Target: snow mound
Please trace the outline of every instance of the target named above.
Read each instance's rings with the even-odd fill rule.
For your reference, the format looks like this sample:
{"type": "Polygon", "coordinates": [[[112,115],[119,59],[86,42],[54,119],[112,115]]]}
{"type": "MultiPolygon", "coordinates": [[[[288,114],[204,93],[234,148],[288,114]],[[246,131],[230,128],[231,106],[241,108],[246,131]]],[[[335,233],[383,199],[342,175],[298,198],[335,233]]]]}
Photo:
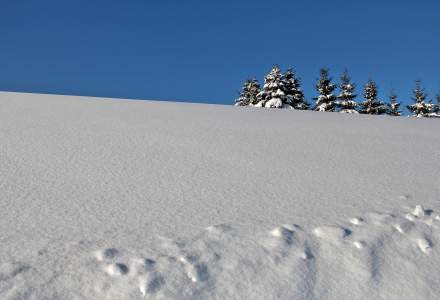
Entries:
{"type": "Polygon", "coordinates": [[[319,226],[310,232],[295,224],[286,224],[265,232],[249,235],[243,235],[229,225],[210,226],[193,239],[175,241],[160,236],[153,240],[148,248],[128,249],[121,246],[101,247],[102,242],[89,242],[83,241],[67,244],[62,248],[49,245],[38,252],[38,256],[29,257],[21,261],[3,261],[0,266],[0,298],[6,300],[21,299],[235,299],[434,299],[440,292],[439,280],[440,254],[437,245],[440,240],[440,219],[434,211],[418,206],[413,210],[392,213],[371,212],[335,225],[319,226]]]}

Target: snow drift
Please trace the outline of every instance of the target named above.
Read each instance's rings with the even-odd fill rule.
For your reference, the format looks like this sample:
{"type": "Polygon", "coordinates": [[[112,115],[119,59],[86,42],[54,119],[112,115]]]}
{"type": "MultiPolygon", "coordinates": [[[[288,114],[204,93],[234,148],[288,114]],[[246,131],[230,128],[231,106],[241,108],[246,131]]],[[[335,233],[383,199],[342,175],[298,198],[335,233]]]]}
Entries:
{"type": "Polygon", "coordinates": [[[392,299],[436,299],[440,296],[439,218],[440,182],[440,124],[437,120],[393,117],[380,117],[319,112],[236,108],[224,106],[7,93],[0,93],[0,298],[5,299],[392,299]]]}

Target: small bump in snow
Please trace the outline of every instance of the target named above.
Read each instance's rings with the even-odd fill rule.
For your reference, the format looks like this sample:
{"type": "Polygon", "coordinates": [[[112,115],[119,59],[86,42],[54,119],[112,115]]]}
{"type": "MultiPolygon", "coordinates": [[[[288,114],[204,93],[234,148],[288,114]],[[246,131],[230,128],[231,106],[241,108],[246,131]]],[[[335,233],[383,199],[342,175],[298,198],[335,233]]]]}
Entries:
{"type": "Polygon", "coordinates": [[[425,215],[425,210],[423,206],[421,205],[417,205],[413,211],[413,215],[417,217],[424,217],[425,215]]]}
{"type": "Polygon", "coordinates": [[[358,249],[362,249],[367,245],[365,241],[356,241],[352,243],[354,244],[353,245],[358,249]]]}
{"type": "Polygon", "coordinates": [[[420,238],[416,240],[418,246],[420,250],[426,254],[429,254],[431,252],[432,248],[432,244],[428,239],[424,238],[420,238]]]}
{"type": "Polygon", "coordinates": [[[354,217],[356,218],[352,218],[348,221],[351,221],[349,222],[355,225],[361,225],[365,223],[365,222],[362,218],[358,217],[354,217]]]}

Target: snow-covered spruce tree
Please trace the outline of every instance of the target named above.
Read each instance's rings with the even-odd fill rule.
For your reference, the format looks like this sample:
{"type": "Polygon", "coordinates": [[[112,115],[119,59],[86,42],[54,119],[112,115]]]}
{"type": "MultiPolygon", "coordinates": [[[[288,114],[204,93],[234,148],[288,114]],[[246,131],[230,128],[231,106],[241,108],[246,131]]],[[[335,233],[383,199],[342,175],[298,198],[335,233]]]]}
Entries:
{"type": "Polygon", "coordinates": [[[364,114],[380,115],[385,113],[387,112],[387,108],[385,104],[381,101],[378,98],[378,89],[376,83],[372,80],[370,79],[364,87],[364,101],[360,103],[360,108],[359,113],[364,114]]]}
{"type": "Polygon", "coordinates": [[[340,100],[337,101],[337,107],[341,113],[353,113],[358,114],[358,111],[356,109],[358,105],[355,99],[357,95],[353,93],[355,89],[355,84],[351,83],[351,78],[349,75],[347,70],[345,70],[341,77],[341,81],[340,86],[341,93],[336,97],[340,100]]]}
{"type": "Polygon", "coordinates": [[[270,72],[270,73],[265,76],[263,89],[257,96],[258,102],[255,106],[259,107],[280,108],[284,108],[286,100],[286,96],[284,90],[284,83],[283,76],[279,67],[275,65],[270,72]]]}
{"type": "Polygon", "coordinates": [[[247,106],[258,103],[257,96],[260,91],[260,85],[257,79],[253,78],[255,79],[250,79],[246,80],[242,87],[242,91],[240,92],[239,96],[235,101],[235,106],[247,106]]]}
{"type": "Polygon", "coordinates": [[[400,107],[401,103],[397,101],[397,96],[394,91],[395,90],[391,90],[389,96],[388,95],[389,99],[390,102],[387,104],[388,106],[387,114],[391,116],[401,116],[402,110],[401,112],[400,107]]]}
{"type": "Polygon", "coordinates": [[[413,89],[413,95],[412,100],[415,102],[412,104],[407,106],[408,110],[410,110],[411,111],[413,116],[418,117],[428,117],[431,112],[432,114],[432,103],[428,103],[426,102],[427,94],[424,89],[421,85],[421,81],[417,79],[415,89],[413,89]]]}
{"type": "Polygon", "coordinates": [[[235,101],[234,105],[237,106],[245,106],[249,105],[250,102],[248,97],[247,96],[247,88],[249,84],[250,80],[246,80],[242,87],[241,93],[240,91],[239,94],[238,98],[235,99],[235,101]]]}
{"type": "Polygon", "coordinates": [[[333,92],[337,86],[331,82],[331,78],[329,76],[329,70],[323,67],[320,71],[320,77],[316,84],[316,89],[319,93],[318,97],[314,98],[316,101],[314,110],[319,111],[335,111],[336,107],[336,97],[333,92]]]}
{"type": "Polygon", "coordinates": [[[284,85],[284,89],[286,97],[286,104],[289,105],[295,109],[304,110],[308,110],[309,106],[304,97],[304,94],[301,88],[301,79],[296,76],[295,72],[291,67],[284,73],[283,77],[284,85]]]}

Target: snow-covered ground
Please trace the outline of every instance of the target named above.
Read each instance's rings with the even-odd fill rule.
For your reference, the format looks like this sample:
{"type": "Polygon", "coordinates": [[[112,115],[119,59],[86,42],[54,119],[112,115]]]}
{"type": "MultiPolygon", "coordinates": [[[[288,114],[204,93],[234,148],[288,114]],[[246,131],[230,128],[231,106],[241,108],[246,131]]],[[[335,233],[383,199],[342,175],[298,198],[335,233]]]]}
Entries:
{"type": "Polygon", "coordinates": [[[377,299],[440,299],[440,122],[434,119],[340,114],[147,101],[127,101],[96,98],[5,93],[0,93],[0,299],[377,299]]]}

